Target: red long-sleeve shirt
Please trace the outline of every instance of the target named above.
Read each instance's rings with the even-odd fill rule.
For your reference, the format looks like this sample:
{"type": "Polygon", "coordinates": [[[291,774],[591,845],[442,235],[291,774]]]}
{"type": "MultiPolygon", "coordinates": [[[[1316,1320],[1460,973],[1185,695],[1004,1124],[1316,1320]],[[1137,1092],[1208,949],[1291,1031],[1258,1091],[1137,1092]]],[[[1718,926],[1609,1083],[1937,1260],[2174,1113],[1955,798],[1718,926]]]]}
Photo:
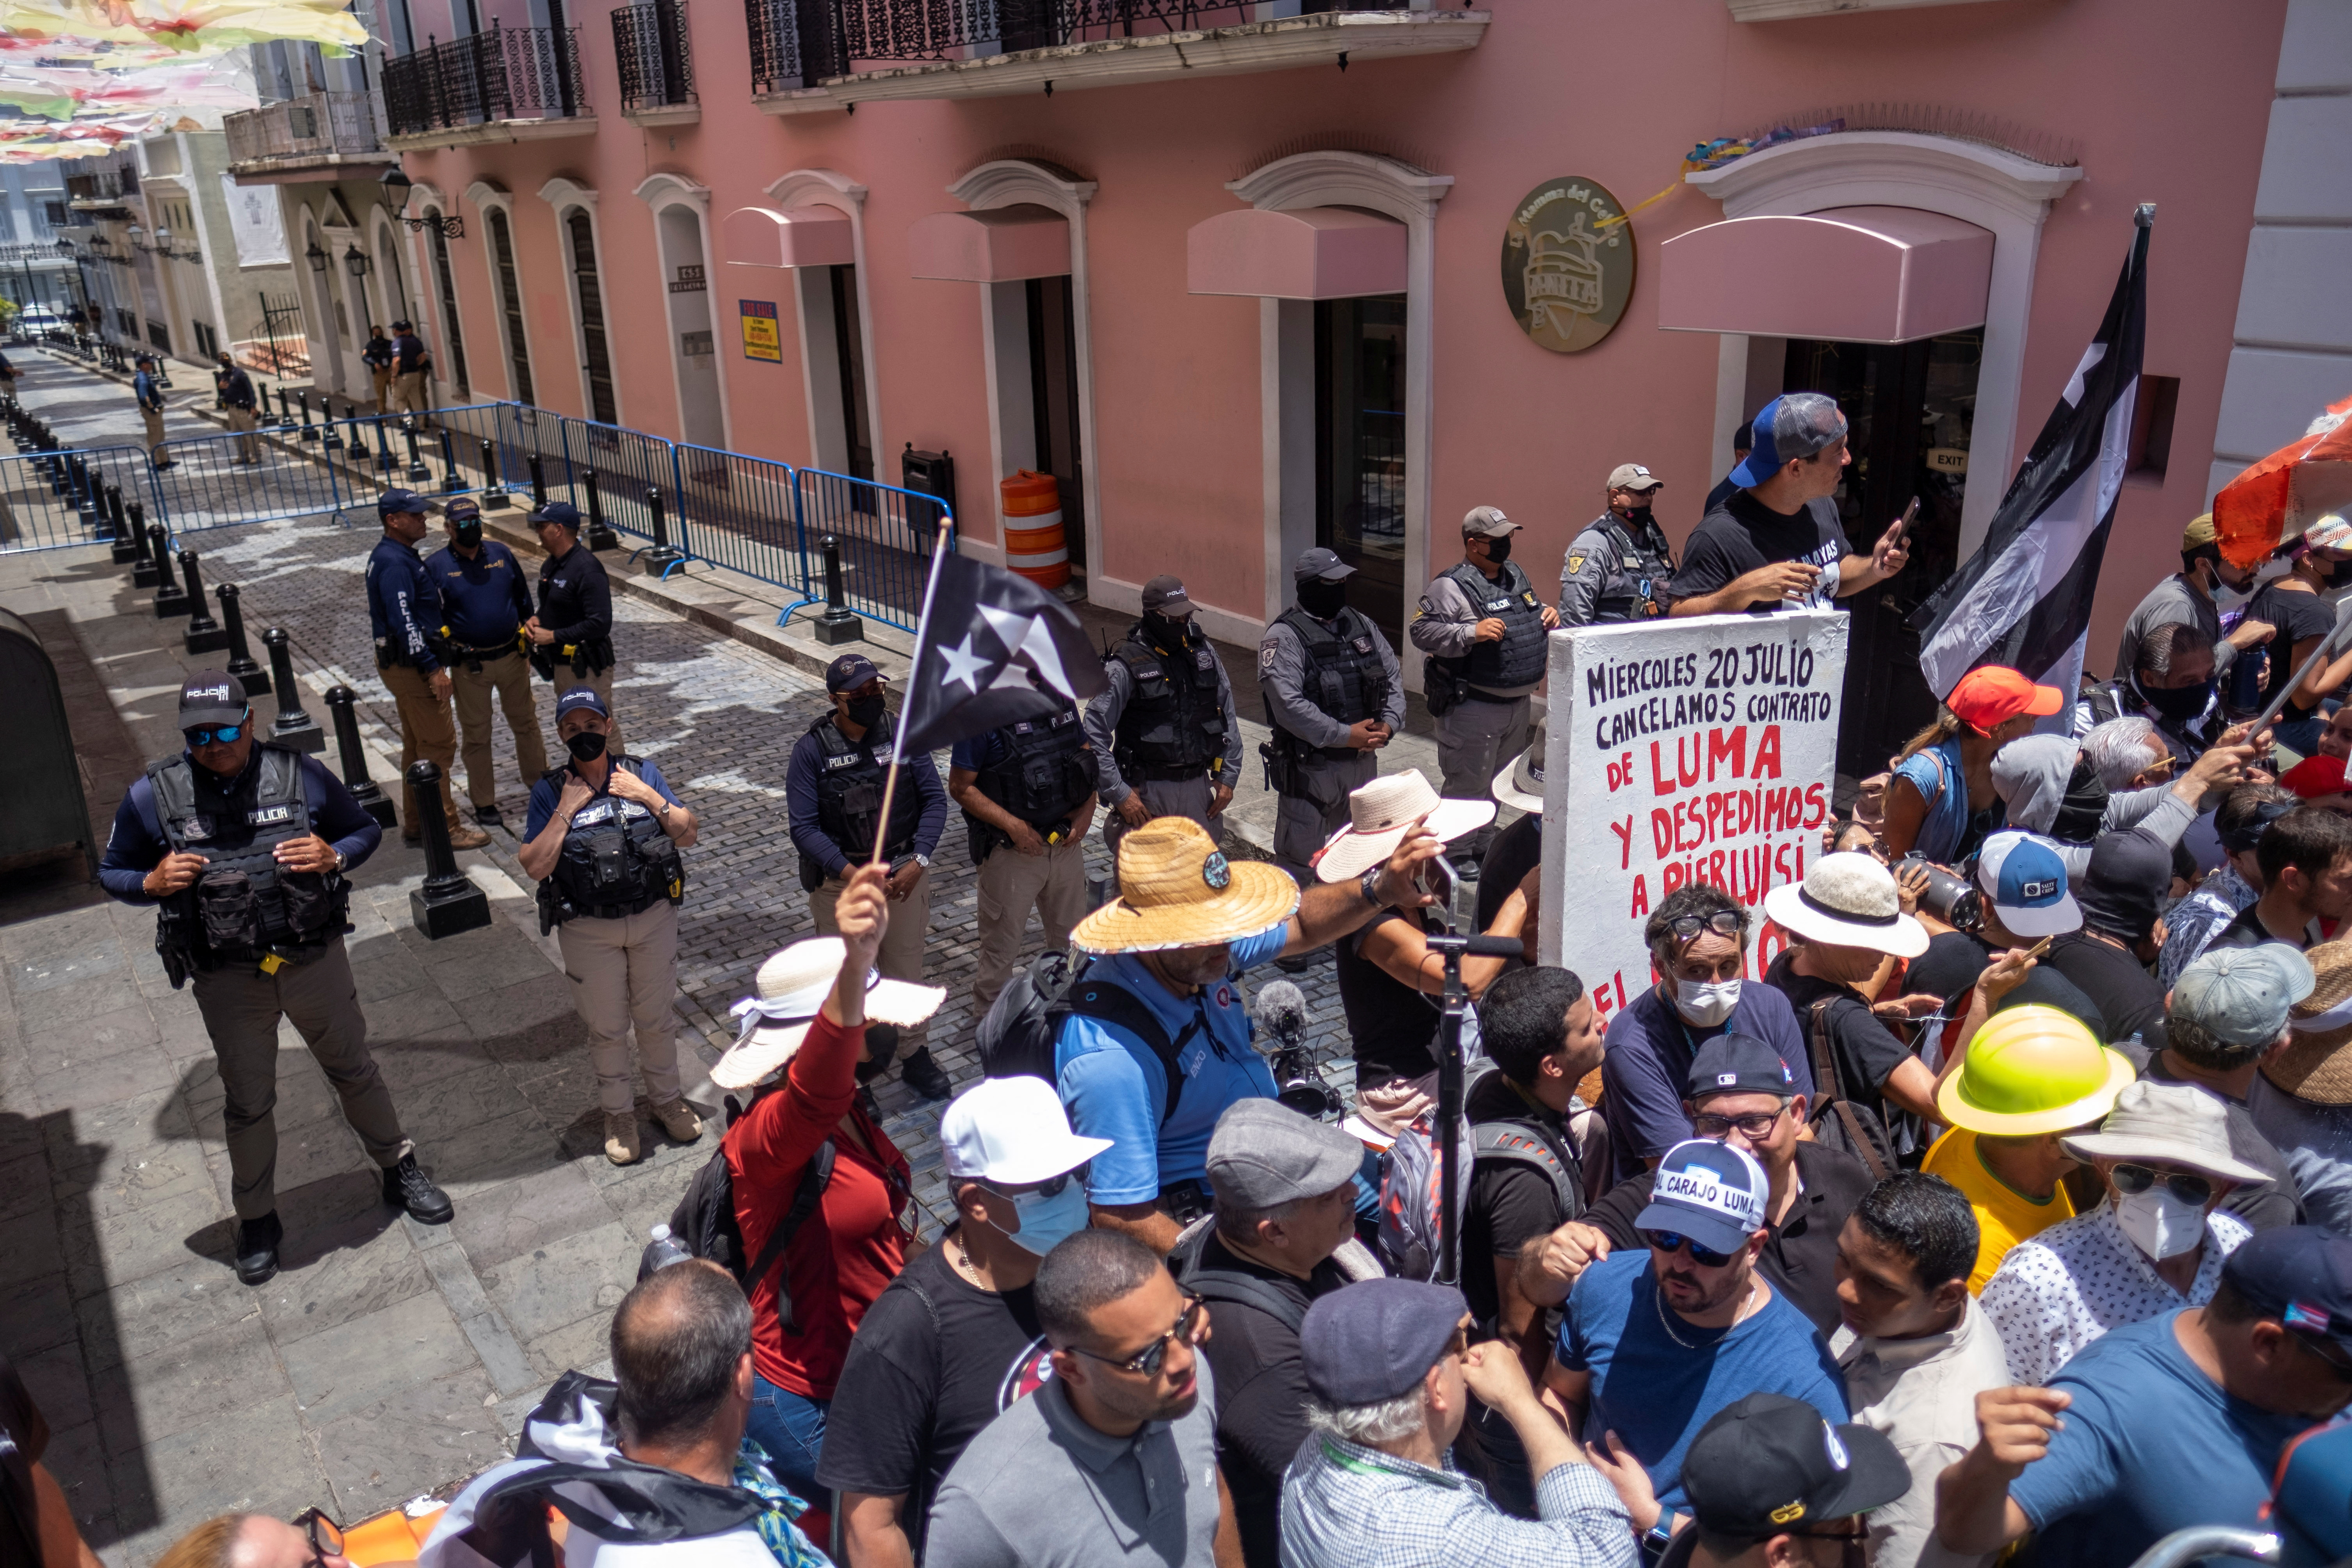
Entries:
{"type": "Polygon", "coordinates": [[[756,1258],[774,1226],[790,1208],[809,1159],[830,1135],[835,1142],[835,1163],[821,1201],[786,1247],[782,1267],[751,1284],[755,1368],[771,1384],[816,1400],[831,1399],[853,1336],[866,1310],[903,1266],[906,1243],[899,1218],[911,1191],[907,1161],[858,1103],[853,1073],[863,1042],[863,1028],[844,1028],[820,1015],[790,1065],[784,1089],[763,1097],[725,1138],[737,1215],[748,1258],[756,1258]],[[787,1331],[777,1310],[779,1277],[788,1282],[797,1331],[787,1331]],[[845,1115],[880,1158],[845,1132],[835,1136],[845,1115]]]}

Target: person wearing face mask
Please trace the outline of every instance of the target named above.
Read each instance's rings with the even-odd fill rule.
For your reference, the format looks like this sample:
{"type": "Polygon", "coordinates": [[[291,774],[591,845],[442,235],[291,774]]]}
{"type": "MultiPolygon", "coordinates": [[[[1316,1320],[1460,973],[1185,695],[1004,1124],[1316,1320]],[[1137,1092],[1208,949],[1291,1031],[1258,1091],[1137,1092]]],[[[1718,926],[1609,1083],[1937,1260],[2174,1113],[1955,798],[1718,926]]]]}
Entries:
{"type": "Polygon", "coordinates": [[[2262,586],[2247,607],[2247,617],[2277,627],[2261,699],[2265,708],[2292,686],[2293,690],[2273,727],[2276,742],[2304,755],[2315,752],[2322,725],[2321,700],[2352,678],[2352,650],[2342,650],[2298,680],[2297,674],[2335,626],[2336,608],[2322,595],[2352,584],[2352,523],[2330,513],[2275,554],[2290,563],[2286,574],[2262,586]]]}
{"type": "Polygon", "coordinates": [[[2206,750],[2222,726],[2222,703],[2216,677],[2216,645],[2200,626],[2183,622],[2152,626],[2139,641],[2136,662],[2107,685],[2091,688],[2075,705],[2073,733],[2084,740],[2094,730],[2120,717],[2148,721],[2177,767],[2185,766],[2206,750]]]}
{"type": "Polygon", "coordinates": [[[1654,1166],[1667,1150],[1691,1136],[1686,1082],[1696,1055],[1706,1042],[1724,1034],[1738,1034],[1764,1042],[1790,1070],[1793,1093],[1810,1097],[1814,1090],[1803,1035],[1787,998],[1770,986],[1742,981],[1746,945],[1754,922],[1754,913],[1712,884],[1689,883],[1668,895],[1648,917],[1643,936],[1659,982],[1610,1016],[1600,1101],[1612,1161],[1612,1182],[1624,1182],[1654,1166]]]}
{"type": "Polygon", "coordinates": [[[530,588],[516,556],[505,544],[485,538],[478,507],[469,499],[448,501],[443,521],[450,542],[430,557],[425,565],[437,586],[445,619],[441,631],[461,739],[460,750],[476,821],[487,826],[499,824],[492,743],[492,693],[502,704],[516,742],[518,765],[527,788],[548,771],[548,759],[532,698],[530,667],[520,649],[519,634],[533,612],[530,588]]]}
{"type": "Polygon", "coordinates": [[[1995,756],[1990,773],[2010,826],[2045,837],[2054,844],[2073,877],[2086,873],[2095,843],[2101,834],[2137,826],[2168,850],[2183,837],[2211,795],[2217,804],[2239,782],[2254,752],[2242,742],[2245,725],[2235,726],[2169,784],[2112,795],[2079,742],[2066,736],[2036,733],[2007,743],[1995,756]]]}
{"type": "Polygon", "coordinates": [[[2193,519],[2185,528],[2180,547],[2181,570],[2153,587],[2126,620],[2113,667],[2119,678],[2140,667],[2140,644],[2156,627],[2184,623],[2198,626],[2213,647],[2213,671],[2217,676],[2229,672],[2239,654],[2265,643],[2278,629],[2249,614],[2224,637],[2221,615],[2244,605],[2256,588],[2257,574],[2226,560],[2221,553],[2210,511],[2193,519]]]}
{"type": "Polygon", "coordinates": [[[1891,859],[1916,853],[1939,865],[1958,865],[2003,823],[2003,807],[1991,779],[1992,759],[2004,745],[2032,731],[2035,719],[2059,712],[2064,698],[2057,689],[2036,684],[2013,668],[1984,665],[1964,675],[1939,708],[1937,721],[1910,739],[1896,758],[1885,794],[1883,840],[1891,859]]]}
{"type": "Polygon", "coordinates": [[[865,1313],[852,1340],[829,1409],[816,1479],[839,1496],[845,1560],[856,1565],[910,1564],[921,1554],[929,1509],[940,1483],[973,1436],[1006,1408],[1042,1385],[1048,1350],[1035,1310],[1034,1283],[1044,1257],[1059,1240],[1087,1225],[1083,1170],[1109,1142],[1074,1135],[1050,1084],[1033,1077],[984,1079],[952,1101],[940,1119],[939,1142],[955,1218],[938,1244],[916,1254],[865,1313]]]}
{"type": "Polygon", "coordinates": [[[1653,501],[1664,483],[1641,464],[1627,463],[1614,468],[1607,480],[1606,510],[1570,542],[1564,561],[1559,610],[1562,626],[1621,623],[1655,617],[1664,615],[1664,588],[1675,569],[1670,547],[1654,515],[1653,501]]]}
{"type": "Polygon", "coordinates": [[[1314,855],[1349,819],[1349,795],[1378,773],[1377,755],[1404,722],[1405,695],[1398,658],[1379,628],[1347,603],[1347,581],[1356,572],[1329,549],[1318,547],[1301,553],[1294,568],[1297,604],[1268,626],[1259,650],[1259,683],[1274,736],[1260,749],[1278,798],[1273,856],[1303,886],[1311,879],[1314,855]]]}
{"type": "Polygon", "coordinates": [[[450,709],[452,678],[444,658],[444,614],[437,578],[417,556],[416,546],[428,531],[426,499],[413,490],[396,488],[384,491],[377,503],[383,533],[369,557],[365,577],[377,666],[394,701],[402,733],[403,838],[413,845],[421,841],[423,829],[406,770],[419,759],[434,762],[440,771],[439,787],[453,848],[478,848],[488,842],[487,832],[461,821],[455,811],[451,778],[457,743],[450,709]]]}
{"type": "Polygon", "coordinates": [[[2126,1085],[2099,1130],[2064,1139],[2068,1154],[2096,1170],[2106,1195],[2097,1207],[2052,1226],[2011,1248],[1980,1294],[1981,1304],[2001,1338],[2014,1383],[2044,1385],[2084,1348],[2115,1328],[2210,1301],[2226,1258],[2252,1234],[2244,1223],[2215,1207],[2236,1184],[2263,1181],[2265,1173],[2231,1154],[2226,1112],[2218,1099],[2188,1086],[2140,1081],[2126,1085]]]}
{"type": "Polygon", "coordinates": [[[565,691],[557,702],[556,726],[571,761],[541,777],[534,788],[518,859],[526,875],[538,879],[541,931],[557,925],[564,963],[590,1042],[608,1158],[614,1164],[633,1164],[642,1156],[629,1046],[632,1030],[655,1116],[673,1140],[690,1144],[701,1137],[701,1121],[681,1097],[676,1043],[677,904],[683,895],[684,871],[678,851],[696,843],[698,821],[671,791],[656,763],[611,752],[609,714],[593,689],[582,685],[565,691]]]}
{"type": "Polygon", "coordinates": [[[1242,760],[1242,734],[1227,671],[1196,620],[1194,607],[1181,579],[1165,574],[1146,583],[1140,595],[1141,616],[1105,661],[1108,688],[1087,702],[1083,724],[1099,763],[1099,799],[1111,809],[1104,816],[1105,839],[1115,858],[1124,835],[1158,817],[1186,816],[1213,835],[1234,793],[1242,760]]]}
{"type": "MultiPolygon", "coordinates": [[[[611,638],[613,621],[610,582],[603,563],[579,542],[582,521],[578,510],[569,503],[556,500],[532,512],[528,519],[547,553],[541,568],[538,613],[524,623],[533,667],[561,690],[583,683],[595,689],[609,710],[613,710],[612,672],[615,660],[611,638]]],[[[614,747],[620,749],[621,728],[615,717],[612,730],[614,747]]]]}
{"type": "MultiPolygon", "coordinates": [[[[1545,677],[1547,633],[1560,625],[1557,610],[1539,602],[1526,570],[1510,559],[1515,534],[1521,529],[1495,506],[1478,506],[1467,512],[1462,525],[1464,560],[1431,581],[1407,634],[1424,656],[1424,695],[1436,725],[1444,793],[1449,798],[1488,802],[1496,772],[1527,744],[1531,695],[1545,677]]],[[[1464,839],[1454,853],[1460,875],[1473,878],[1493,833],[1490,826],[1464,839]]]]}

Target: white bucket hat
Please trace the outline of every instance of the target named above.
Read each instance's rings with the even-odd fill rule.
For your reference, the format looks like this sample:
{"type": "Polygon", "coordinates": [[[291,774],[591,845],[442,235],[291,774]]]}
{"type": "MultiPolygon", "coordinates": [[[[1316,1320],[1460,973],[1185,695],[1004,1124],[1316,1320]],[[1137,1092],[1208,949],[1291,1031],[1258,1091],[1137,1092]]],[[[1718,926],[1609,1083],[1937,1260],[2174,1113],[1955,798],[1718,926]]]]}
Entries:
{"type": "MultiPolygon", "coordinates": [[[[834,986],[845,958],[845,944],[839,937],[817,936],[794,941],[767,958],[757,973],[754,995],[738,1002],[730,1011],[741,1027],[738,1038],[709,1072],[710,1082],[724,1090],[751,1087],[785,1065],[798,1049],[834,986]]],[[[905,1026],[925,1022],[944,1001],[946,989],[882,978],[869,970],[865,1002],[866,1021],[905,1026]]]]}
{"type": "Polygon", "coordinates": [[[2062,1148],[2079,1160],[2148,1161],[2199,1172],[2218,1180],[2249,1184],[2268,1179],[2265,1173],[2235,1158],[2231,1148],[2228,1116],[2222,1101],[2203,1090],[2186,1084],[2173,1085],[2139,1080],[2125,1085],[2097,1131],[2063,1138],[2062,1148]]]}
{"type": "Polygon", "coordinates": [[[1528,747],[1492,779],[1491,790],[1496,802],[1538,816],[1543,812],[1544,766],[1546,738],[1544,722],[1538,721],[1533,730],[1528,747]]]}
{"type": "Polygon", "coordinates": [[[1831,945],[1861,947],[1903,958],[1917,957],[1926,952],[1930,938],[1916,920],[1901,912],[1895,882],[1888,868],[1868,854],[1852,851],[1829,854],[1814,863],[1801,884],[1785,884],[1768,892],[1763,906],[1769,920],[1805,939],[1831,945]]]}
{"type": "Polygon", "coordinates": [[[1378,776],[1350,794],[1351,826],[1336,834],[1318,853],[1315,863],[1319,879],[1329,883],[1349,880],[1389,858],[1415,823],[1423,820],[1442,842],[1451,842],[1492,822],[1496,810],[1494,801],[1443,798],[1417,768],[1395,773],[1378,776]]]}

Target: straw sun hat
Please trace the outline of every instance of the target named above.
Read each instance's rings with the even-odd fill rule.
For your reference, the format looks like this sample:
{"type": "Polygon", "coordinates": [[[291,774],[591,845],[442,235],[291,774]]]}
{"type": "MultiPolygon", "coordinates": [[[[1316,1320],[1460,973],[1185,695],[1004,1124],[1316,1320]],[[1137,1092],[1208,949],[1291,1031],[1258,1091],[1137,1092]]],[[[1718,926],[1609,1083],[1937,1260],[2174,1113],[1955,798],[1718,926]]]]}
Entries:
{"type": "Polygon", "coordinates": [[[1333,883],[1352,879],[1389,858],[1416,822],[1423,821],[1443,844],[1476,831],[1493,820],[1496,809],[1494,801],[1442,798],[1418,769],[1408,769],[1378,776],[1349,795],[1351,825],[1334,836],[1318,853],[1314,866],[1320,879],[1333,883]]]}
{"type": "Polygon", "coordinates": [[[2314,971],[2315,984],[2309,995],[2290,1008],[2291,1042],[2260,1067],[2261,1073],[2276,1088],[2301,1100],[2333,1107],[2352,1105],[2352,938],[2314,946],[2304,954],[2314,971]]]}
{"type": "Polygon", "coordinates": [[[1124,836],[1117,850],[1120,896],[1084,918],[1071,931],[1073,946],[1096,953],[1160,951],[1223,944],[1264,932],[1286,921],[1298,906],[1299,889],[1289,875],[1269,862],[1229,862],[1204,829],[1187,817],[1160,817],[1124,836]]]}
{"type": "MultiPolygon", "coordinates": [[[[770,956],[758,971],[754,993],[731,1009],[742,1027],[736,1041],[709,1071],[710,1082],[724,1090],[751,1087],[785,1065],[800,1047],[835,984],[845,959],[845,945],[839,937],[817,936],[794,941],[770,956]]],[[[945,999],[946,989],[883,978],[869,971],[864,1008],[867,1022],[908,1026],[926,1021],[945,999]]]]}

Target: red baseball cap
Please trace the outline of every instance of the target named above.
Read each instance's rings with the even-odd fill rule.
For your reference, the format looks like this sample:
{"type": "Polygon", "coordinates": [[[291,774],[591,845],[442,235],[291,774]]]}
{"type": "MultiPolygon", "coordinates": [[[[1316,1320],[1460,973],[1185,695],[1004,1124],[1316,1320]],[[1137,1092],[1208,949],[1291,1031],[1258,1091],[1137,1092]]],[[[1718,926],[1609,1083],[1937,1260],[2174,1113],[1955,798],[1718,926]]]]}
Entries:
{"type": "Polygon", "coordinates": [[[2324,755],[2311,755],[2280,776],[2279,783],[2300,799],[2307,801],[2343,793],[2347,789],[2346,760],[2324,755]]]}
{"type": "Polygon", "coordinates": [[[1944,703],[1954,714],[1978,731],[1988,732],[1998,725],[2021,714],[2042,717],[2058,713],[2065,702],[2062,692],[2054,687],[2038,685],[2013,668],[1989,665],[1969,670],[1957,684],[1944,703]]]}

